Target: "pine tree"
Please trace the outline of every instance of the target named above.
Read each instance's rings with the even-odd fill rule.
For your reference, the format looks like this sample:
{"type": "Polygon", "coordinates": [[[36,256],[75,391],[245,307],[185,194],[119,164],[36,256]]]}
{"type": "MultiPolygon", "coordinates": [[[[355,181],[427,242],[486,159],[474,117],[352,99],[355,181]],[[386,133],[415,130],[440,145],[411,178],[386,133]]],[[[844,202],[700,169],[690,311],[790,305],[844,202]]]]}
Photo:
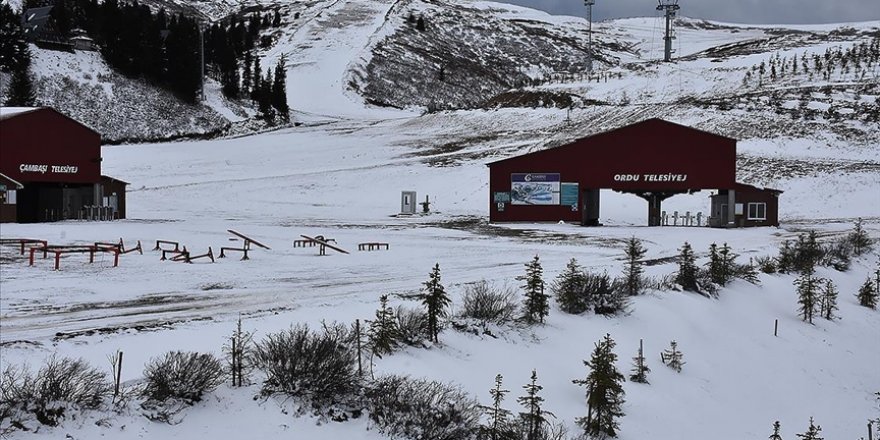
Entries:
{"type": "Polygon", "coordinates": [[[827,320],[832,320],[836,317],[834,313],[838,308],[837,303],[838,292],[831,280],[826,280],[824,288],[822,291],[820,301],[820,315],[827,320]]]}
{"type": "Polygon", "coordinates": [[[23,64],[30,65],[30,58],[27,44],[24,39],[20,24],[21,20],[20,15],[14,11],[7,1],[0,4],[0,71],[5,72],[13,72],[23,64]]]}
{"type": "Polygon", "coordinates": [[[489,425],[483,428],[483,431],[487,433],[486,438],[489,440],[501,440],[509,437],[508,430],[510,411],[505,409],[501,405],[505,396],[509,391],[501,387],[503,378],[501,374],[497,374],[495,380],[495,387],[489,390],[492,401],[492,406],[480,406],[485,411],[489,418],[489,425]]]}
{"type": "Polygon", "coordinates": [[[796,434],[796,436],[804,440],[824,440],[824,437],[820,437],[819,435],[821,432],[821,426],[815,425],[812,416],[810,419],[810,425],[808,429],[805,433],[801,434],[796,434]]]}
{"type": "Polygon", "coordinates": [[[281,25],[281,17],[280,10],[276,9],[274,13],[272,24],[273,27],[280,27],[281,25]]]}
{"type": "Polygon", "coordinates": [[[633,358],[633,366],[632,373],[630,376],[630,380],[634,382],[648,384],[647,375],[651,370],[646,364],[646,363],[643,351],[642,340],[640,340],[640,345],[637,356],[633,358]]]}
{"type": "Polygon", "coordinates": [[[739,256],[732,252],[728,244],[724,243],[722,247],[718,252],[721,263],[721,281],[720,285],[724,286],[730,283],[733,279],[736,272],[736,266],[735,259],[739,256]]]}
{"type": "Polygon", "coordinates": [[[848,236],[848,240],[853,247],[853,252],[856,256],[860,256],[865,253],[871,250],[872,241],[870,237],[863,227],[863,220],[859,217],[854,224],[853,231],[848,236]]]}
{"type": "Polygon", "coordinates": [[[435,343],[439,342],[438,336],[440,329],[440,319],[447,316],[446,308],[452,303],[441,282],[441,276],[438,262],[429,275],[429,279],[424,284],[425,288],[424,293],[420,296],[423,304],[426,308],[427,314],[429,335],[435,343]]]}
{"type": "Polygon", "coordinates": [[[694,253],[689,243],[685,242],[680,251],[678,260],[679,266],[679,270],[676,275],[675,281],[685,290],[688,291],[699,292],[698,281],[698,276],[699,270],[696,265],[694,253]]]}
{"type": "Polygon", "coordinates": [[[424,17],[420,15],[417,21],[416,27],[418,31],[422,31],[422,32],[426,30],[426,26],[425,22],[424,17]]]}
{"type": "Polygon", "coordinates": [[[278,115],[285,121],[289,120],[289,110],[287,101],[286,82],[286,78],[287,74],[286,69],[286,57],[283,53],[275,67],[274,80],[271,92],[271,99],[272,107],[276,109],[278,115]]]}
{"type": "Polygon", "coordinates": [[[525,291],[524,308],[524,320],[530,324],[543,323],[545,318],[549,313],[549,295],[544,294],[543,270],[537,254],[532,261],[525,264],[526,270],[526,275],[515,278],[520,281],[525,281],[525,284],[521,286],[525,291]]]}
{"type": "Polygon", "coordinates": [[[677,342],[673,340],[670,344],[670,349],[664,350],[661,354],[661,359],[663,363],[677,372],[681,373],[682,367],[687,363],[683,361],[683,356],[682,352],[678,350],[677,346],[677,342]]]}
{"type": "Polygon", "coordinates": [[[399,339],[399,331],[393,309],[388,304],[388,295],[380,295],[380,307],[375,313],[375,319],[369,322],[370,326],[367,332],[369,345],[373,354],[380,358],[385,354],[392,354],[398,344],[399,339]]]}
{"type": "Polygon", "coordinates": [[[779,421],[775,421],[773,425],[773,431],[769,437],[769,440],[782,440],[781,434],[780,433],[781,425],[779,421]]]}
{"type": "Polygon", "coordinates": [[[872,309],[876,309],[878,302],[878,290],[875,286],[873,281],[869,278],[868,278],[858,291],[857,298],[860,305],[872,309]]]}
{"type": "Polygon", "coordinates": [[[630,296],[638,295],[642,290],[644,282],[642,277],[643,269],[639,260],[644,257],[646,250],[642,245],[642,241],[632,236],[631,238],[627,240],[625,249],[626,259],[624,271],[625,285],[625,292],[630,296]]]}
{"type": "Polygon", "coordinates": [[[36,103],[36,98],[29,71],[30,64],[28,55],[28,61],[20,63],[16,66],[12,72],[12,76],[7,91],[7,97],[3,105],[13,107],[33,107],[36,103]]]}
{"type": "Polygon", "coordinates": [[[261,64],[259,56],[256,56],[253,61],[253,76],[251,92],[250,96],[252,101],[259,102],[260,98],[261,90],[262,75],[261,68],[261,64]]]}
{"type": "Polygon", "coordinates": [[[602,340],[596,344],[590,360],[583,363],[591,370],[584,380],[573,380],[573,383],[586,387],[587,415],[575,421],[583,429],[586,435],[595,438],[616,437],[619,426],[617,419],[624,415],[622,409],[625,394],[622,384],[625,380],[624,376],[619,372],[614,364],[618,358],[613,351],[615,344],[609,333],[602,340]]]}
{"type": "Polygon", "coordinates": [[[553,414],[542,409],[541,405],[544,399],[537,394],[544,388],[537,384],[537,377],[536,370],[532,370],[531,379],[529,384],[522,386],[526,393],[526,395],[518,397],[517,402],[523,406],[526,411],[519,414],[525,433],[525,440],[540,440],[547,420],[546,416],[553,416],[553,414]]]}
{"type": "Polygon", "coordinates": [[[819,292],[818,285],[820,280],[815,277],[812,269],[809,269],[793,282],[797,287],[799,310],[803,320],[812,324],[812,320],[818,308],[819,296],[819,292]]]}
{"type": "Polygon", "coordinates": [[[242,96],[249,97],[251,93],[252,84],[253,78],[253,56],[251,50],[246,50],[244,56],[244,64],[242,76],[242,81],[241,92],[242,96]]]}
{"type": "Polygon", "coordinates": [[[585,275],[582,269],[578,264],[576,259],[572,258],[566,267],[565,271],[559,274],[551,286],[552,291],[560,308],[564,312],[574,314],[579,314],[588,310],[593,305],[586,296],[584,291],[585,285],[585,275]]]}

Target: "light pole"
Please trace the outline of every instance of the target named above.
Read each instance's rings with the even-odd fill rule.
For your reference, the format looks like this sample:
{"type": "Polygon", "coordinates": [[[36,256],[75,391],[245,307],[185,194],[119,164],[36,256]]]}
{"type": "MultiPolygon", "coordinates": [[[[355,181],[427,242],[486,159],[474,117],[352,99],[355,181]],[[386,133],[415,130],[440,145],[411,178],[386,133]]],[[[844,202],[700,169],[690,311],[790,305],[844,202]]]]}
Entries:
{"type": "Polygon", "coordinates": [[[592,7],[595,3],[595,0],[584,0],[584,3],[587,8],[588,32],[588,44],[587,65],[587,69],[588,73],[592,73],[593,69],[593,61],[592,38],[592,7]]]}

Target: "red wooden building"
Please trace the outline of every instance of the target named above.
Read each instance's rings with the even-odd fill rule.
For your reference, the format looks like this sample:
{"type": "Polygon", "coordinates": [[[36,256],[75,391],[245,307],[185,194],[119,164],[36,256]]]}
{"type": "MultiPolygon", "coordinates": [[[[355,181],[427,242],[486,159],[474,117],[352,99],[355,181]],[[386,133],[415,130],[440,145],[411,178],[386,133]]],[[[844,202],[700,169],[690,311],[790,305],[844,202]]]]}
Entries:
{"type": "Polygon", "coordinates": [[[712,199],[710,226],[729,227],[778,225],[778,196],[782,191],[762,189],[736,182],[736,140],[658,119],[651,119],[588,137],[557,147],[490,163],[490,222],[527,222],[556,221],[577,222],[589,226],[599,225],[599,195],[602,188],[638,195],[648,202],[648,225],[661,225],[661,202],[673,195],[711,189],[719,192],[712,199]]]}
{"type": "Polygon", "coordinates": [[[125,218],[125,183],[101,175],[101,138],[97,132],[51,108],[15,108],[5,107],[0,109],[0,173],[7,179],[20,184],[15,188],[6,187],[5,201],[15,200],[14,206],[3,211],[14,211],[14,217],[3,216],[3,221],[13,221],[25,223],[85,218],[101,213],[103,218],[125,218]]]}

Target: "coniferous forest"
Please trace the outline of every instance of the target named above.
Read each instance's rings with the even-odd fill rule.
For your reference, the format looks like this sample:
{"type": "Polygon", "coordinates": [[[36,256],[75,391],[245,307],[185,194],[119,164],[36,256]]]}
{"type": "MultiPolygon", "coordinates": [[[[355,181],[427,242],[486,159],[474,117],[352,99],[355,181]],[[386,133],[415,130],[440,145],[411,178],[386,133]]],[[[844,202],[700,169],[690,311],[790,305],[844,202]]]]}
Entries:
{"type": "MultiPolygon", "coordinates": [[[[74,29],[82,29],[100,48],[102,56],[111,67],[130,78],[140,78],[167,89],[185,101],[193,103],[199,99],[202,69],[201,60],[204,55],[206,75],[220,82],[224,95],[232,99],[250,98],[256,101],[267,119],[287,119],[285,74],[278,77],[277,73],[284,70],[284,58],[273,69],[260,67],[256,47],[261,41],[261,30],[282,25],[279,11],[263,15],[255,12],[244,18],[232,17],[223,21],[208,23],[180,14],[169,14],[163,8],[154,13],[146,5],[109,0],[56,0],[50,16],[51,30],[63,41],[70,37],[74,29]],[[204,43],[204,54],[201,53],[200,42],[204,43]]],[[[3,14],[2,28],[17,28],[20,14],[3,14]]],[[[45,6],[46,1],[32,0],[25,3],[25,8],[45,6]]]]}

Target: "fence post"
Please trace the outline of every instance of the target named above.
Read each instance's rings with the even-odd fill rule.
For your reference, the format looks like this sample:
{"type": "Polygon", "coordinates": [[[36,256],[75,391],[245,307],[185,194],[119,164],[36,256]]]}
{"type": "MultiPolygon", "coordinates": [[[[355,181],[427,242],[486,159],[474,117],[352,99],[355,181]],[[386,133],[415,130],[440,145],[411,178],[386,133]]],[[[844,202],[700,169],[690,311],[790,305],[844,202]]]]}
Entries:
{"type": "Polygon", "coordinates": [[[778,328],[778,319],[775,319],[774,328],[774,334],[775,338],[777,336],[778,328]]]}

